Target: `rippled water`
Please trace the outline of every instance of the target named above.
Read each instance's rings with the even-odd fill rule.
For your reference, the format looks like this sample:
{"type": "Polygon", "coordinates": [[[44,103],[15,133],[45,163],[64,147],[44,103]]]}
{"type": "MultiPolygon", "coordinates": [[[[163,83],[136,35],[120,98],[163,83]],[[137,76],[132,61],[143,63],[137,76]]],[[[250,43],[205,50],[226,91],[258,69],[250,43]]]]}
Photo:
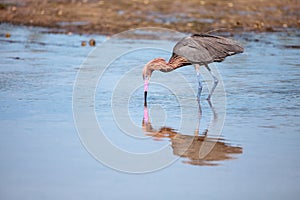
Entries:
{"type": "MultiPolygon", "coordinates": [[[[0,195],[1,199],[95,199],[103,198],[116,199],[125,198],[138,199],[142,197],[146,199],[198,199],[202,198],[211,199],[229,198],[234,199],[297,199],[299,192],[300,172],[299,147],[300,135],[300,73],[299,30],[288,33],[246,33],[236,37],[244,44],[246,51],[242,54],[228,58],[223,62],[211,66],[218,69],[224,84],[226,93],[226,116],[220,140],[205,136],[205,132],[209,135],[215,116],[223,116],[218,106],[217,97],[212,101],[212,107],[204,100],[208,90],[204,88],[201,104],[202,116],[200,121],[195,94],[188,92],[190,87],[196,91],[196,79],[193,67],[186,67],[178,70],[190,85],[174,80],[174,73],[163,74],[158,72],[154,74],[150,85],[147,109],[143,105],[141,70],[145,63],[155,57],[169,58],[169,51],[153,49],[130,52],[114,61],[104,73],[97,86],[94,99],[95,115],[107,138],[116,145],[130,152],[143,153],[165,148],[171,159],[175,159],[174,163],[156,172],[137,175],[118,172],[96,161],[86,150],[80,140],[73,121],[72,100],[73,88],[80,66],[93,48],[88,46],[81,48],[81,41],[87,41],[91,38],[96,39],[98,46],[105,41],[105,37],[93,35],[70,35],[52,34],[46,29],[0,24],[0,95],[1,99],[0,110],[1,141],[0,150],[0,195]],[[214,143],[215,147],[204,159],[199,159],[199,151],[204,144],[214,143]],[[130,96],[120,90],[111,101],[112,92],[115,87],[127,88],[133,84],[137,86],[130,96]],[[167,80],[178,88],[176,95],[163,85],[155,84],[161,80],[167,80]],[[117,118],[122,124],[128,116],[134,125],[134,129],[126,123],[119,127],[113,122],[117,118]],[[133,81],[117,84],[122,77],[129,78],[133,81]],[[146,110],[149,114],[148,124],[145,120],[146,110]],[[10,38],[5,38],[6,31],[12,34],[10,38]],[[128,135],[124,134],[122,127],[129,130],[128,135]],[[128,69],[133,69],[131,73],[124,76],[128,69]],[[185,123],[189,123],[185,129],[180,126],[185,123]],[[125,107],[127,113],[122,112],[125,107]]],[[[123,39],[107,48],[107,52],[114,52],[114,48],[129,48],[143,44],[149,45],[162,44],[169,50],[175,40],[158,40],[154,37],[150,39],[123,39]]],[[[211,81],[204,77],[205,83],[211,81]]],[[[86,120],[87,129],[90,122],[86,120]]]]}

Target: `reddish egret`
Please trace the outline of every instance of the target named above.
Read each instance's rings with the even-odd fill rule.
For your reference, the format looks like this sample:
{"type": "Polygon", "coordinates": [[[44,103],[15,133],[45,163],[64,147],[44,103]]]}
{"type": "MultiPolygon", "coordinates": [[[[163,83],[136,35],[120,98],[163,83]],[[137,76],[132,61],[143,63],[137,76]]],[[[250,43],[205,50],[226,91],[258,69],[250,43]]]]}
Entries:
{"type": "Polygon", "coordinates": [[[144,95],[145,105],[147,102],[147,95],[149,82],[153,71],[158,70],[164,72],[169,72],[181,67],[189,65],[194,65],[197,74],[198,82],[198,99],[199,101],[202,89],[202,84],[200,78],[200,66],[204,65],[207,70],[208,70],[214,81],[213,86],[207,98],[209,101],[218,83],[218,80],[209,67],[208,64],[214,62],[222,62],[225,58],[225,57],[240,53],[242,53],[244,50],[240,43],[231,39],[226,38],[218,36],[207,34],[196,34],[184,38],[177,43],[174,47],[172,56],[167,63],[163,58],[157,58],[149,62],[145,65],[143,70],[144,88],[144,95]]]}

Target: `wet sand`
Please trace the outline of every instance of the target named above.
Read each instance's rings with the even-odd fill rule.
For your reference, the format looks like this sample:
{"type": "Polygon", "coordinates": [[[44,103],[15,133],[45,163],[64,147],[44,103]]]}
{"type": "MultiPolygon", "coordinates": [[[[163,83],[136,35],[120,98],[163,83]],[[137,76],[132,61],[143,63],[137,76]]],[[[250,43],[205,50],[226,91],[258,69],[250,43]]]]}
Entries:
{"type": "Polygon", "coordinates": [[[300,28],[300,4],[298,0],[290,0],[286,1],[278,0],[234,0],[230,1],[218,0],[166,0],[162,1],[158,0],[105,0],[50,0],[46,1],[24,0],[5,0],[0,2],[0,22],[4,22],[16,24],[60,28],[64,32],[89,33],[95,33],[109,35],[121,32],[133,28],[154,26],[173,29],[178,31],[191,33],[196,32],[205,32],[216,29],[228,32],[253,31],[284,31],[290,28],[300,28]]]}

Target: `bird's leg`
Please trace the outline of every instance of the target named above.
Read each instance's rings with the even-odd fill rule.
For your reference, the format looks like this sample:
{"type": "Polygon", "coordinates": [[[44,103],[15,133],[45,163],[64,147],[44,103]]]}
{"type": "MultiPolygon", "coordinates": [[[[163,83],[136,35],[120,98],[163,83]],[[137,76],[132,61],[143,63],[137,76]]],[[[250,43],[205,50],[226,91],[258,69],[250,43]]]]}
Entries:
{"type": "Polygon", "coordinates": [[[199,64],[195,64],[195,69],[197,74],[198,84],[198,89],[197,98],[199,102],[200,100],[202,90],[202,86],[201,77],[200,70],[200,66],[199,64]]]}
{"type": "Polygon", "coordinates": [[[205,66],[210,74],[213,78],[214,81],[213,86],[210,91],[209,96],[208,94],[207,100],[210,100],[211,97],[219,81],[218,81],[217,77],[213,74],[211,70],[207,64],[205,64],[205,66]]]}

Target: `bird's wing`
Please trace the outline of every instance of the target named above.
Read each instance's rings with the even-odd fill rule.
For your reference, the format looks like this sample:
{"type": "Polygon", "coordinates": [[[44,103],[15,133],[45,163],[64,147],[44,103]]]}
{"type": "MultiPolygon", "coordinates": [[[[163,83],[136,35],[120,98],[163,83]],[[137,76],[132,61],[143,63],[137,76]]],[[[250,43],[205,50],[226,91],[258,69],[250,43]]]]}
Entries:
{"type": "Polygon", "coordinates": [[[176,44],[173,50],[173,53],[184,57],[189,61],[193,63],[205,64],[213,62],[220,62],[224,60],[228,56],[243,52],[243,48],[238,42],[231,39],[226,38],[218,36],[211,35],[205,34],[196,34],[191,36],[184,38],[176,44]]]}

